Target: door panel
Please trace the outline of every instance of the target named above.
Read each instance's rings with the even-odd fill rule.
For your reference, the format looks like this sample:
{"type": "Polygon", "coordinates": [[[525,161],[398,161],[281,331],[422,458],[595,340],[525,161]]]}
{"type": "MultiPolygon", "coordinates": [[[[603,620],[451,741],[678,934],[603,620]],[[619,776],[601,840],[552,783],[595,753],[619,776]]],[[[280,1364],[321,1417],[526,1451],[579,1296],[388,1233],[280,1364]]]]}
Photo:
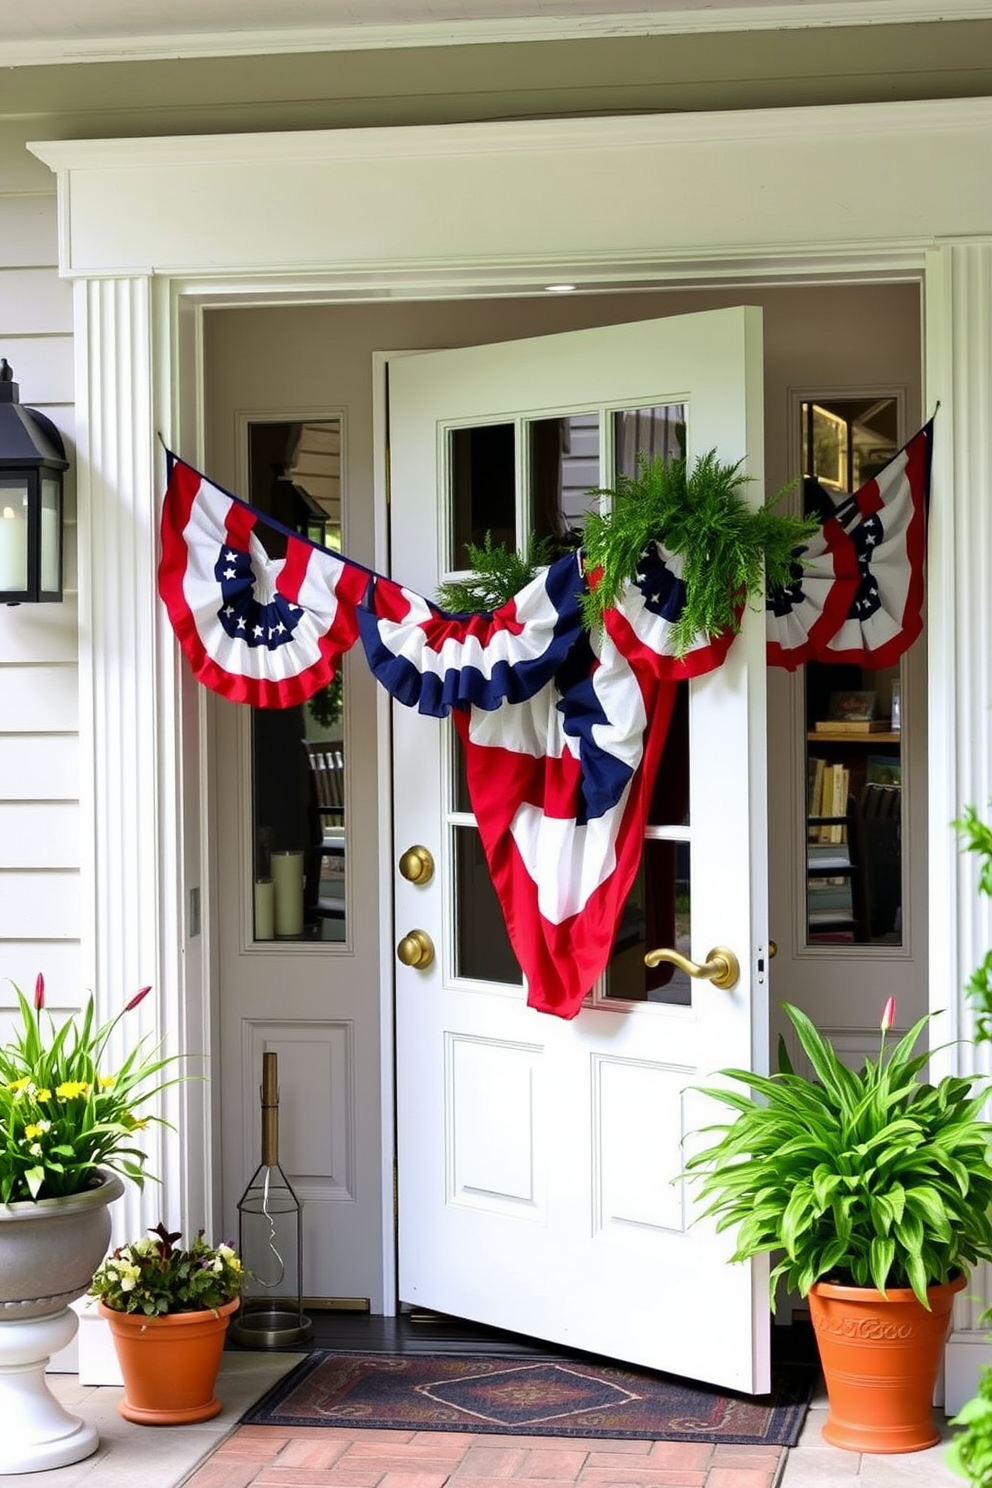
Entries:
{"type": "MultiPolygon", "coordinates": [[[[685,948],[700,962],[714,945],[729,945],[742,961],[742,978],[730,992],[689,980],[673,1002],[609,1000],[600,986],[571,1023],[527,1009],[521,978],[484,913],[471,843],[475,823],[460,783],[453,729],[399,707],[394,710],[394,839],[397,857],[416,842],[429,848],[438,868],[428,880],[395,879],[396,933],[423,930],[436,948],[430,965],[396,967],[401,1300],[601,1354],[757,1393],[769,1387],[766,1266],[728,1266],[732,1242],[692,1219],[692,1197],[679,1181],[688,1133],[711,1116],[694,1087],[722,1065],[765,1067],[767,1056],[763,615],[750,611],[723,668],[689,685],[689,808],[646,832],[683,863],[693,914],[685,948]]],[[[532,531],[536,425],[596,429],[599,446],[589,467],[607,487],[622,464],[624,439],[639,438],[632,411],[682,407],[688,461],[714,447],[723,461],[745,460],[751,499],[760,500],[762,446],[760,311],[738,309],[398,359],[390,364],[391,534],[395,577],[428,597],[460,563],[455,534],[483,539],[473,495],[494,481],[489,456],[464,473],[465,428],[499,427],[498,538],[532,531]]],[[[567,510],[581,512],[581,492],[567,510]]]]}

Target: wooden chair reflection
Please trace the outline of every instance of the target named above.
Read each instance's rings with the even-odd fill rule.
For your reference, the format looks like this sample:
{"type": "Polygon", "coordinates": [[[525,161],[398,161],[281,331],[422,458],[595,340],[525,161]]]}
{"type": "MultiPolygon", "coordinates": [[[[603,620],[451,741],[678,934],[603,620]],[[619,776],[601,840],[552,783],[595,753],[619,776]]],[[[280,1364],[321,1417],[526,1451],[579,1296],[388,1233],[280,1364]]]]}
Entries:
{"type": "Polygon", "coordinates": [[[344,823],[344,757],[342,748],[338,745],[322,742],[308,742],[307,746],[314,783],[317,804],[323,829],[332,826],[341,827],[344,823]]]}
{"type": "Polygon", "coordinates": [[[865,784],[852,804],[849,819],[849,839],[852,870],[852,894],[856,940],[863,943],[874,942],[898,943],[901,939],[902,901],[901,828],[901,789],[898,785],[865,784]]]}

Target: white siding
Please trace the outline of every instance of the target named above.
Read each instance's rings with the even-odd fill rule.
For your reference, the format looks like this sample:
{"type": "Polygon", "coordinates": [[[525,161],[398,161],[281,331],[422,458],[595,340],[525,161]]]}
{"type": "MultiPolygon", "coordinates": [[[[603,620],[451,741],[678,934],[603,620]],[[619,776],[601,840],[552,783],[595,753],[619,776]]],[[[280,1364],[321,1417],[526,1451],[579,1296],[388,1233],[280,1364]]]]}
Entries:
{"type": "MultiPolygon", "coordinates": [[[[80,1000],[80,841],[78,759],[78,687],[74,469],[66,477],[65,598],[61,605],[0,607],[0,1009],[13,1004],[12,981],[31,993],[38,970],[45,974],[51,1005],[72,1006],[80,1000]]],[[[17,129],[0,128],[0,353],[11,363],[23,403],[47,413],[62,433],[71,462],[74,431],[71,286],[58,277],[55,182],[47,172],[37,172],[17,129]]]]}

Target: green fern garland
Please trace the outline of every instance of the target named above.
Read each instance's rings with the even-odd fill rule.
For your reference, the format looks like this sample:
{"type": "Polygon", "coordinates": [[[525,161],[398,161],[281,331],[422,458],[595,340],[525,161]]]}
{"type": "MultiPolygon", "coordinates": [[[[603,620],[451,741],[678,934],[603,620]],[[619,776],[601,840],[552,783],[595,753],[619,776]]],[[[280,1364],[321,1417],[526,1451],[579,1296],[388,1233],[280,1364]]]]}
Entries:
{"type": "Polygon", "coordinates": [[[665,464],[660,457],[638,456],[638,476],[619,475],[615,488],[591,493],[611,500],[611,510],[588,515],[582,532],[586,572],[603,571],[595,586],[583,598],[583,616],[590,629],[601,625],[604,611],[618,601],[624,584],[635,577],[644,548],[654,540],[682,558],[686,604],[671,636],[674,653],[683,656],[698,633],[713,637],[740,629],[740,605],[790,582],[794,549],[817,530],[818,520],[779,514],[773,509],[787,492],[782,492],[757,509],[749,507],[739,492],[750,478],[741,473],[741,464],[721,465],[713,449],[698,459],[689,477],[684,458],[665,464]]]}
{"type": "MultiPolygon", "coordinates": [[[[741,473],[741,463],[723,466],[713,450],[698,459],[688,478],[684,458],[665,464],[660,457],[639,456],[637,477],[620,475],[614,488],[595,490],[589,494],[610,500],[610,510],[587,515],[581,538],[586,573],[601,571],[595,587],[582,595],[583,618],[589,630],[601,627],[604,610],[617,603],[625,584],[636,576],[645,547],[654,540],[682,558],[687,603],[671,637],[674,653],[683,656],[698,634],[713,636],[740,630],[740,605],[791,582],[794,550],[818,529],[818,519],[781,514],[773,510],[789,488],[755,510],[739,494],[750,478],[741,473]]],[[[530,535],[526,557],[493,540],[488,532],[482,545],[466,544],[472,576],[447,582],[438,589],[437,601],[444,610],[467,613],[496,610],[532,580],[538,568],[554,561],[566,549],[563,543],[530,535]]]]}
{"type": "Polygon", "coordinates": [[[565,551],[565,545],[550,538],[536,538],[533,533],[529,535],[525,557],[503,544],[494,544],[491,533],[487,532],[482,547],[468,542],[465,546],[472,572],[468,577],[443,583],[437,591],[437,602],[443,609],[458,613],[490,612],[499,608],[524,588],[535,576],[539,568],[549,565],[565,551]]]}

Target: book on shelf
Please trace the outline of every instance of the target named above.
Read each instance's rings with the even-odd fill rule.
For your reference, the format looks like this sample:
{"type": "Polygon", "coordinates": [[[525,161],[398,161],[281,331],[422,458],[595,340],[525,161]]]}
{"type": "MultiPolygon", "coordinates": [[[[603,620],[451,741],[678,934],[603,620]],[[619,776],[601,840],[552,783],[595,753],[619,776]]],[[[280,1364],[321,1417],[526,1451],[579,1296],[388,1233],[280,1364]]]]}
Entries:
{"type": "Polygon", "coordinates": [[[826,763],[823,758],[810,755],[807,760],[808,770],[808,816],[815,817],[823,814],[823,785],[826,763]]]}
{"type": "Polygon", "coordinates": [[[839,734],[864,735],[891,731],[890,719],[829,719],[815,721],[814,732],[835,735],[839,734]]]}
{"type": "MultiPolygon", "coordinates": [[[[831,767],[831,804],[829,814],[834,817],[846,817],[849,787],[849,768],[840,764],[836,764],[831,767]]],[[[829,828],[830,835],[829,841],[836,843],[844,841],[846,836],[846,826],[835,822],[829,828]]]]}

